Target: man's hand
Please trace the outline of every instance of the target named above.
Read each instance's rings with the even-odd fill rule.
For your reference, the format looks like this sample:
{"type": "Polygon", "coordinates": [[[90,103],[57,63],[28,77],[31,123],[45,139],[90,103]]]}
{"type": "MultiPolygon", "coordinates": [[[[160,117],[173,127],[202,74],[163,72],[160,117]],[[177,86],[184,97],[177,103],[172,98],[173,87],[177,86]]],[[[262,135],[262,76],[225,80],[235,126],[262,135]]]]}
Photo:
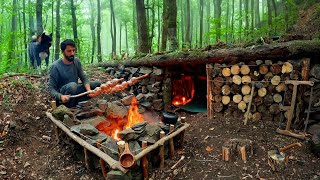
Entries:
{"type": "Polygon", "coordinates": [[[61,95],[61,98],[60,96],[62,103],[65,103],[69,101],[70,100],[70,96],[68,95],[61,95]]]}

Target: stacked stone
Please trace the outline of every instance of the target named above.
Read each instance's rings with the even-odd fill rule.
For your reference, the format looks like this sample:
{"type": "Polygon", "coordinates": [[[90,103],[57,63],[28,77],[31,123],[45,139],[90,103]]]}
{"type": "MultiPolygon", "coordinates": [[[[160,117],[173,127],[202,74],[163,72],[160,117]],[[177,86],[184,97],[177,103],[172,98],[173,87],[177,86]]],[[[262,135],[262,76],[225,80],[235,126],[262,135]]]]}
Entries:
{"type": "Polygon", "coordinates": [[[162,69],[155,67],[152,68],[148,67],[141,67],[137,68],[133,67],[124,67],[123,66],[116,68],[110,67],[106,69],[106,72],[118,79],[123,77],[125,80],[129,80],[133,77],[137,77],[142,75],[149,74],[150,76],[141,80],[133,86],[127,89],[126,93],[120,93],[120,98],[124,98],[129,95],[133,93],[136,97],[139,104],[146,108],[151,109],[155,109],[153,110],[159,111],[163,110],[164,106],[163,99],[162,86],[164,77],[164,73],[162,69]]]}

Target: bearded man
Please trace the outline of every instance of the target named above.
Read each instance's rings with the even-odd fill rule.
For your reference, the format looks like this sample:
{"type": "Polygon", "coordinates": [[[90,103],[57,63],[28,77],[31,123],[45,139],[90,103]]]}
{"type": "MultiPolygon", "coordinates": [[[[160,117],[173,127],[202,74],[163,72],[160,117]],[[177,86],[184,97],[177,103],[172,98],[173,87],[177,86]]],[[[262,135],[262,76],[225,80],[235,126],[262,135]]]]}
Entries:
{"type": "Polygon", "coordinates": [[[61,52],[63,55],[63,57],[53,62],[50,68],[49,85],[48,83],[50,94],[54,98],[58,104],[63,104],[68,107],[72,107],[76,106],[79,102],[88,100],[90,98],[90,94],[88,95],[76,98],[70,98],[70,95],[76,95],[94,89],[102,84],[97,81],[90,82],[88,81],[84,72],[79,58],[75,57],[76,45],[74,41],[70,39],[65,39],[60,45],[61,52]],[[81,83],[77,80],[80,79],[81,83]]]}

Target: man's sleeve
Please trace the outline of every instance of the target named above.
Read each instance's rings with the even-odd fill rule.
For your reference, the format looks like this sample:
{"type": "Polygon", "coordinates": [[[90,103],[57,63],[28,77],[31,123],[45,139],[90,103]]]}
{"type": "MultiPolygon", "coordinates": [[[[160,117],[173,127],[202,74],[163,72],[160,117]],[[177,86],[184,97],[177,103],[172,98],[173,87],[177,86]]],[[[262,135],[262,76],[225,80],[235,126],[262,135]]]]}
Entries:
{"type": "Polygon", "coordinates": [[[49,91],[51,96],[58,100],[60,100],[61,93],[60,93],[57,91],[58,87],[58,72],[55,66],[51,66],[50,71],[49,81],[48,86],[49,91]]]}
{"type": "Polygon", "coordinates": [[[82,66],[80,61],[78,58],[78,67],[77,65],[80,80],[82,81],[83,85],[89,84],[89,81],[88,81],[86,76],[82,68],[82,66]]]}

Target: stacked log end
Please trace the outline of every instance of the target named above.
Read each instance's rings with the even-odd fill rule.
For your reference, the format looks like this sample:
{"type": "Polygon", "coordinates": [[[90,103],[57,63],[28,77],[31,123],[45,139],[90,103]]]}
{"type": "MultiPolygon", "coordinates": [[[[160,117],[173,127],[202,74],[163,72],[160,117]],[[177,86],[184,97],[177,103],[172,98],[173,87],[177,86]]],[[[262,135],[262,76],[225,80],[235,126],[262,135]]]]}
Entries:
{"type": "Polygon", "coordinates": [[[261,120],[267,115],[279,115],[279,104],[289,105],[291,100],[290,97],[290,87],[283,82],[286,80],[299,80],[301,76],[300,72],[299,65],[292,64],[289,62],[273,62],[269,60],[262,61],[261,59],[256,61],[251,61],[248,65],[243,63],[222,66],[219,75],[214,77],[212,90],[213,94],[213,109],[217,112],[225,112],[232,115],[236,111],[246,113],[249,118],[255,121],[261,120]],[[249,109],[251,111],[247,113],[248,108],[251,97],[252,83],[254,83],[254,90],[252,93],[252,101],[249,109]]]}

